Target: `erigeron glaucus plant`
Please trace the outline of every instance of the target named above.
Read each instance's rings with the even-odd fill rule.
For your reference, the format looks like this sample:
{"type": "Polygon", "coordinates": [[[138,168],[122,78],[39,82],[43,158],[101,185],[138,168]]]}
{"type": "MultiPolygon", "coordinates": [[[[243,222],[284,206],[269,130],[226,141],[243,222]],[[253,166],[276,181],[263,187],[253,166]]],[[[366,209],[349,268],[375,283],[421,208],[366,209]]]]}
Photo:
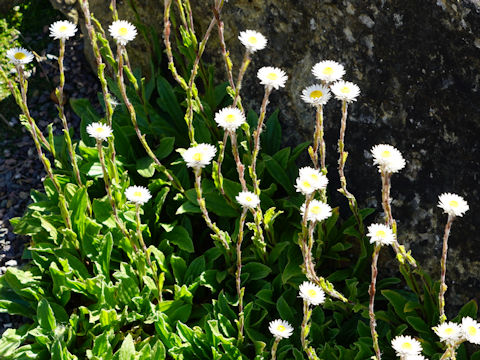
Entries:
{"type": "MultiPolygon", "coordinates": [[[[462,356],[462,342],[480,343],[480,329],[472,303],[462,310],[463,315],[453,322],[436,321],[444,305],[436,302],[436,286],[419,268],[413,273],[410,268],[418,264],[397,240],[397,227],[390,205],[390,177],[407,165],[400,152],[387,144],[375,147],[372,155],[382,177],[382,204],[386,219],[363,230],[363,218],[368,211],[358,209],[355,198],[347,191],[345,173],[347,108],[361,101],[358,86],[342,78],[349,69],[334,61],[321,61],[312,70],[318,84],[306,87],[298,97],[316,110],[313,144],[308,150],[312,163],[298,168],[296,160],[308,145],[281,149],[278,118],[268,105],[270,93],[277,89],[281,98],[289,85],[286,72],[272,66],[259,69],[252,61],[269,41],[253,29],[231,37],[237,46],[246,46],[243,61],[237,67],[229,57],[221,12],[225,1],[215,0],[210,25],[203,35],[195,28],[190,0],[164,1],[164,40],[169,69],[178,86],[172,87],[153,65],[152,80],[145,80],[131,69],[127,49],[137,41],[137,28],[128,20],[119,20],[115,0],[110,1],[113,22],[107,32],[90,13],[87,0],[79,0],[88,37],[92,45],[103,97],[102,115],[82,100],[71,100],[73,108],[82,117],[81,142],[71,139],[63,106],[58,107],[64,130],[62,137],[44,136],[28,112],[27,81],[22,72],[26,63],[34,58],[25,49],[10,50],[11,65],[17,69],[18,83],[9,83],[47,173],[45,193],[33,192],[34,201],[23,218],[12,222],[17,232],[32,237],[27,255],[33,259],[29,269],[10,270],[0,280],[0,310],[29,317],[33,323],[24,328],[8,330],[0,341],[0,357],[8,360],[29,357],[108,359],[124,358],[155,359],[342,359],[393,358],[396,351],[401,359],[422,359],[421,349],[430,358],[462,356]],[[338,99],[342,107],[339,142],[339,185],[327,174],[336,164],[327,164],[323,127],[323,106],[335,106],[338,99]],[[212,30],[217,30],[228,80],[227,92],[204,77],[203,54],[212,30]],[[392,287],[399,279],[385,279],[376,284],[378,252],[382,246],[387,253],[392,245],[407,283],[392,287]],[[243,107],[241,87],[244,75],[254,77],[266,89],[257,119],[255,111],[243,107]],[[354,217],[343,221],[329,194],[338,186],[348,200],[354,217]],[[370,253],[372,257],[370,292],[366,282],[370,253]],[[169,16],[173,10],[177,21],[173,29],[169,16]],[[105,34],[112,36],[114,54],[105,34]],[[113,81],[104,71],[111,66],[113,81]],[[359,240],[350,251],[354,237],[359,240]]],[[[463,198],[443,193],[438,205],[449,215],[449,223],[469,210],[463,198]]],[[[57,22],[50,26],[51,37],[60,41],[60,47],[75,34],[73,23],[57,22]]],[[[66,76],[59,56],[60,83],[54,94],[61,105],[66,76]]]]}

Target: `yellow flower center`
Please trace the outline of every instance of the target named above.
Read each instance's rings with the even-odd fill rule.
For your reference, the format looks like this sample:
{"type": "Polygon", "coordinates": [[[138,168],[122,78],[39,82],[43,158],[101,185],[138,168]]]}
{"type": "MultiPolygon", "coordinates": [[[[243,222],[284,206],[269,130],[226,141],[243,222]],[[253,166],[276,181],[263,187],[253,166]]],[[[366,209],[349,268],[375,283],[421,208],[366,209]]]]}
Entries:
{"type": "Polygon", "coordinates": [[[286,330],[285,326],[281,325],[278,325],[277,330],[281,332],[284,332],[286,330]]]}
{"type": "Polygon", "coordinates": [[[258,43],[258,39],[254,36],[252,36],[248,38],[248,41],[252,44],[256,44],[258,43]]]}
{"type": "Polygon", "coordinates": [[[310,98],[321,98],[323,95],[323,93],[319,90],[315,90],[310,93],[310,98]]]}
{"type": "Polygon", "coordinates": [[[142,195],[143,194],[139,191],[135,191],[133,194],[134,197],[141,197],[142,195]]]}
{"type": "Polygon", "coordinates": [[[454,331],[454,329],[450,327],[445,329],[445,333],[448,335],[451,335],[454,331]]]}
{"type": "Polygon", "coordinates": [[[386,236],[386,232],[383,230],[379,230],[376,232],[376,236],[382,238],[384,238],[386,236]]]}
{"type": "Polygon", "coordinates": [[[247,202],[251,202],[253,200],[252,197],[248,196],[245,198],[247,202]]]}
{"type": "Polygon", "coordinates": [[[340,91],[345,94],[346,94],[350,93],[351,89],[347,86],[343,86],[340,91]]]}
{"type": "Polygon", "coordinates": [[[387,158],[391,156],[391,152],[388,150],[384,150],[381,154],[382,157],[387,158]]]}
{"type": "Polygon", "coordinates": [[[315,181],[319,180],[318,179],[318,176],[315,174],[311,174],[310,177],[315,181]]]}
{"type": "Polygon", "coordinates": [[[22,60],[26,58],[26,55],[25,54],[21,52],[17,52],[16,54],[15,52],[14,58],[18,60],[22,60]]]}
{"type": "Polygon", "coordinates": [[[307,292],[310,297],[315,297],[317,293],[314,289],[309,289],[307,292]]]}
{"type": "Polygon", "coordinates": [[[459,203],[455,200],[451,200],[449,203],[449,204],[451,207],[455,207],[455,208],[459,206],[459,203]]]}
{"type": "Polygon", "coordinates": [[[102,127],[97,127],[96,130],[97,134],[98,132],[99,134],[104,132],[104,128],[102,127]]]}
{"type": "Polygon", "coordinates": [[[272,72],[270,73],[266,76],[269,80],[276,80],[278,79],[278,75],[276,73],[272,72]]]}
{"type": "Polygon", "coordinates": [[[468,330],[469,335],[473,336],[477,334],[477,330],[476,327],[472,326],[470,326],[469,325],[468,330]]]}
{"type": "Polygon", "coordinates": [[[331,75],[334,71],[334,69],[332,67],[328,66],[329,67],[325,67],[323,71],[323,73],[327,75],[331,75]]]}
{"type": "Polygon", "coordinates": [[[121,27],[120,29],[119,27],[118,34],[122,36],[126,36],[128,33],[128,29],[125,27],[121,27]]]}
{"type": "Polygon", "coordinates": [[[194,160],[199,162],[200,161],[202,160],[203,154],[199,152],[198,152],[194,154],[193,157],[194,160]]]}
{"type": "Polygon", "coordinates": [[[410,342],[406,342],[402,344],[402,348],[406,350],[409,350],[413,348],[411,343],[410,342]]]}
{"type": "Polygon", "coordinates": [[[225,119],[227,123],[231,123],[235,121],[235,115],[231,114],[229,114],[225,117],[227,118],[225,119]]]}
{"type": "Polygon", "coordinates": [[[304,187],[309,188],[311,187],[311,185],[308,181],[304,181],[302,184],[304,187]]]}
{"type": "Polygon", "coordinates": [[[311,208],[311,212],[314,214],[319,214],[321,210],[322,209],[318,206],[314,206],[311,208]]]}
{"type": "Polygon", "coordinates": [[[60,26],[59,30],[60,32],[64,32],[67,31],[68,27],[64,25],[60,26]]]}

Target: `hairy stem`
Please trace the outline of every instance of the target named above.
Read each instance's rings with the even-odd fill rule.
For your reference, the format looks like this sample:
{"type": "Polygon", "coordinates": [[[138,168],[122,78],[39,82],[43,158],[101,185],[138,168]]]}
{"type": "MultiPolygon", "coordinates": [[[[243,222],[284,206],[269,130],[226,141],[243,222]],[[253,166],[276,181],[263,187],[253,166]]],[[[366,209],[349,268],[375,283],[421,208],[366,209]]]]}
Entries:
{"type": "Polygon", "coordinates": [[[239,226],[239,231],[236,246],[237,263],[236,276],[236,285],[238,300],[238,310],[239,314],[238,331],[238,341],[242,342],[244,337],[243,334],[244,328],[244,324],[243,299],[245,288],[241,288],[241,273],[242,263],[241,246],[243,241],[244,233],[244,226],[248,208],[245,207],[242,212],[240,219],[239,226]]]}
{"type": "Polygon", "coordinates": [[[449,214],[444,233],[443,242],[442,254],[441,261],[441,277],[439,295],[439,305],[440,323],[444,323],[447,319],[445,313],[445,301],[444,296],[447,289],[446,280],[446,273],[448,245],[448,240],[452,224],[456,216],[449,214]]]}
{"type": "Polygon", "coordinates": [[[376,290],[376,281],[378,273],[377,263],[378,261],[379,253],[381,249],[381,245],[375,245],[374,251],[372,256],[371,275],[371,283],[369,287],[369,293],[370,297],[369,306],[370,328],[372,338],[373,342],[373,346],[376,356],[376,360],[381,360],[381,354],[379,345],[378,340],[378,334],[376,330],[376,322],[374,310],[374,302],[376,290]]]}
{"type": "Polygon", "coordinates": [[[274,341],[274,343],[271,350],[271,360],[276,360],[276,354],[279,342],[280,342],[281,338],[277,337],[276,337],[274,341]]]}
{"type": "Polygon", "coordinates": [[[238,106],[242,110],[240,94],[243,78],[250,63],[251,62],[250,53],[248,50],[246,50],[238,75],[237,81],[235,89],[235,97],[233,102],[233,106],[236,107],[238,106]]]}

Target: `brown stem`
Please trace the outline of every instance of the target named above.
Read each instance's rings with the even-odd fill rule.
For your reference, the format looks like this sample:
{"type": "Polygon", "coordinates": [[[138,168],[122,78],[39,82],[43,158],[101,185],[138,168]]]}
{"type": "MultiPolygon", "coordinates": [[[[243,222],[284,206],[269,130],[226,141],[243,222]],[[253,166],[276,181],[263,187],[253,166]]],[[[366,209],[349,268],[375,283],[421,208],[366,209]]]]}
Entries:
{"type": "Polygon", "coordinates": [[[236,247],[237,260],[236,281],[236,285],[238,300],[239,321],[238,328],[238,341],[243,342],[244,321],[243,302],[243,297],[245,288],[241,288],[241,270],[242,266],[241,247],[243,241],[244,233],[244,226],[248,209],[249,208],[245,207],[242,212],[240,219],[239,226],[239,230],[236,247]]]}
{"type": "Polygon", "coordinates": [[[444,323],[447,319],[445,313],[445,301],[444,296],[447,289],[446,280],[446,273],[448,245],[448,240],[452,224],[455,218],[455,215],[450,215],[449,213],[444,233],[443,242],[442,254],[441,261],[441,278],[439,294],[439,307],[440,323],[444,323]]]}
{"type": "Polygon", "coordinates": [[[242,191],[248,191],[245,179],[244,172],[245,167],[241,161],[239,154],[239,151],[237,143],[237,138],[236,133],[232,132],[230,132],[230,138],[232,147],[232,151],[236,165],[237,171],[239,176],[239,180],[241,184],[242,188],[242,191]]]}
{"type": "Polygon", "coordinates": [[[276,354],[279,342],[280,342],[281,338],[277,337],[276,337],[274,341],[274,343],[271,350],[271,360],[276,360],[276,354]]]}
{"type": "Polygon", "coordinates": [[[240,94],[243,78],[250,63],[251,62],[250,53],[247,49],[246,51],[241,65],[239,72],[235,89],[235,96],[233,104],[234,108],[238,104],[240,109],[242,108],[240,103],[239,105],[240,98],[240,94]]]}
{"type": "Polygon", "coordinates": [[[375,245],[374,251],[372,256],[371,275],[371,283],[369,289],[370,300],[369,304],[370,329],[373,342],[373,346],[376,356],[376,360],[381,360],[381,354],[378,341],[378,334],[376,331],[376,322],[374,310],[374,301],[376,290],[376,282],[378,271],[377,264],[381,245],[375,245]]]}

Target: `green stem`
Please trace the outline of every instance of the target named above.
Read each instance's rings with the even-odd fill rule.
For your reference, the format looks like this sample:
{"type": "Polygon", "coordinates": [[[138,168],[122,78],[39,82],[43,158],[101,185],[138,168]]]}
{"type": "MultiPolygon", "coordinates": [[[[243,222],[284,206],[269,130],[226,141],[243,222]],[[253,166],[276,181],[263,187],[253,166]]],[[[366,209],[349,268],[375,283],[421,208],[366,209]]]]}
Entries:
{"type": "Polygon", "coordinates": [[[374,310],[374,302],[376,290],[376,281],[378,273],[377,265],[378,261],[379,253],[381,249],[381,245],[375,245],[374,251],[372,256],[371,275],[371,283],[369,289],[370,300],[369,304],[370,329],[373,342],[373,346],[376,356],[376,360],[381,360],[381,354],[379,345],[378,340],[378,334],[376,330],[376,322],[374,310]]]}
{"type": "Polygon", "coordinates": [[[241,66],[239,72],[235,89],[235,96],[233,104],[234,107],[238,106],[243,111],[241,103],[240,94],[243,78],[249,65],[251,61],[250,54],[248,50],[246,50],[241,66]]]}
{"type": "Polygon", "coordinates": [[[244,233],[244,226],[248,209],[245,207],[242,212],[240,219],[239,226],[239,230],[236,247],[237,262],[236,279],[236,285],[238,300],[238,310],[239,314],[238,331],[238,341],[239,343],[243,342],[244,321],[243,300],[244,293],[245,289],[241,287],[241,273],[242,263],[241,246],[243,241],[244,233]]]}
{"type": "Polygon", "coordinates": [[[277,337],[276,337],[274,341],[274,343],[271,350],[271,360],[276,360],[276,354],[279,342],[280,342],[281,338],[277,337]]]}
{"type": "Polygon", "coordinates": [[[445,301],[444,296],[447,289],[446,280],[446,269],[447,265],[446,263],[447,259],[448,245],[448,240],[452,224],[456,216],[449,214],[444,233],[443,242],[442,254],[441,261],[441,277],[439,295],[439,305],[440,323],[444,323],[447,319],[445,313],[445,301]]]}

